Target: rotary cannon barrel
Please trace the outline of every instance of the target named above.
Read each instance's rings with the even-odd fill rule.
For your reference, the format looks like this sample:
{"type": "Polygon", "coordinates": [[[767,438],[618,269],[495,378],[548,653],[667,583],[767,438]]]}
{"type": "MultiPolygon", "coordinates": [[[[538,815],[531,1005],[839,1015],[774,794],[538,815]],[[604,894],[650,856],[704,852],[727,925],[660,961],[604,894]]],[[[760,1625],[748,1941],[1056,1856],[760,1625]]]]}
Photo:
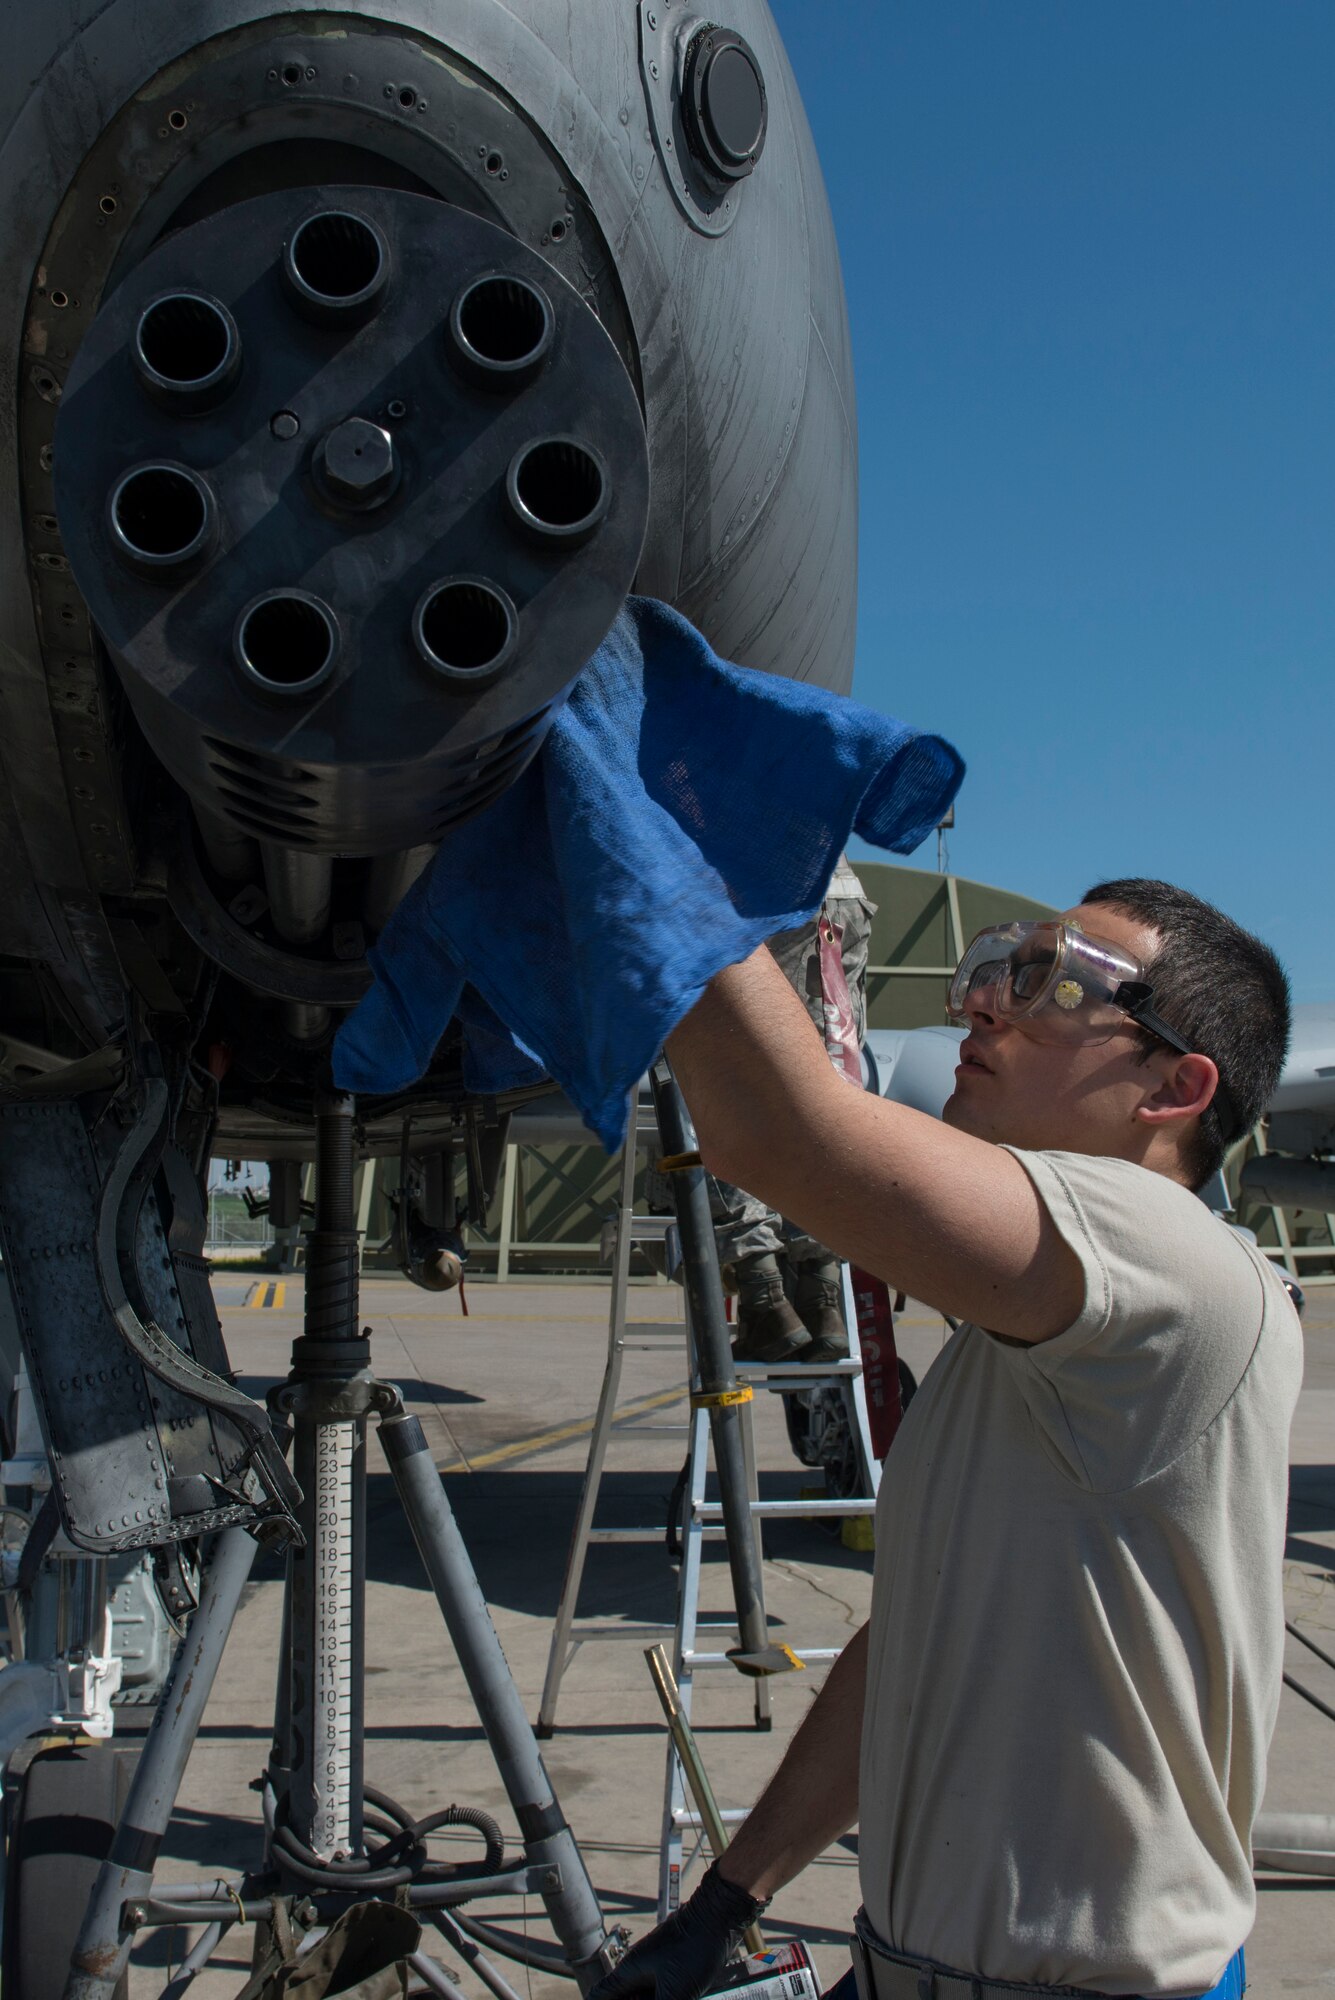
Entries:
{"type": "Polygon", "coordinates": [[[84,343],[63,400],[56,449],[59,517],[70,560],[148,741],[212,827],[309,857],[390,855],[436,841],[448,824],[493,800],[532,756],[569,685],[607,630],[634,578],[647,516],[648,468],[642,412],[621,360],[594,313],[552,268],[502,229],[440,201],[384,187],[285,191],[244,201],[170,235],[114,291],[84,343]]]}

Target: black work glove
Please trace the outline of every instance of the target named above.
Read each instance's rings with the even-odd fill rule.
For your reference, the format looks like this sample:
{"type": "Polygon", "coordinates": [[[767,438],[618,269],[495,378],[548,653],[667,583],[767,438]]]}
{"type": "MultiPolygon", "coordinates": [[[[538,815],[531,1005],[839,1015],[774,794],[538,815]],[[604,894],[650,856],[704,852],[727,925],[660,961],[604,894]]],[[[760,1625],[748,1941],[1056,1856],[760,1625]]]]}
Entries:
{"type": "Polygon", "coordinates": [[[744,1930],[768,1907],[719,1875],[716,1862],[710,1866],[687,1903],[635,1945],[592,1990],[587,2000],[696,2000],[718,1986],[725,1969],[738,1950],[744,1930]]]}

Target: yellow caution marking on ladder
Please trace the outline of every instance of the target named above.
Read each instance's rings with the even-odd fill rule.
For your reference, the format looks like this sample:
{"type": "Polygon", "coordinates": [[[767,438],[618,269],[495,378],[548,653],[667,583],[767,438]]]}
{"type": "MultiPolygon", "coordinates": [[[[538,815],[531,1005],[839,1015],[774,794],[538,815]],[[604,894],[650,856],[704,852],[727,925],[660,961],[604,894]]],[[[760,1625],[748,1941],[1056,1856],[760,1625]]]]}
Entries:
{"type": "Polygon", "coordinates": [[[806,1664],[792,1648],[782,1642],[769,1643],[760,1653],[748,1653],[739,1647],[728,1651],[726,1657],[737,1670],[751,1678],[763,1678],[792,1671],[804,1671],[806,1664]]]}
{"type": "Polygon", "coordinates": [[[270,1288],[267,1282],[262,1282],[256,1285],[246,1303],[250,1309],[256,1309],[263,1308],[267,1302],[267,1295],[270,1288]]]}
{"type": "Polygon", "coordinates": [[[691,1394],[690,1403],[693,1410],[743,1405],[753,1400],[753,1390],[749,1385],[715,1392],[699,1392],[691,1394]]]}
{"type": "Polygon", "coordinates": [[[656,1171],[668,1174],[687,1171],[702,1165],[702,1159],[699,1151],[689,1151],[683,1153],[663,1156],[653,1165],[656,1171]]]}
{"type": "Polygon", "coordinates": [[[273,1294],[269,1302],[272,1309],[279,1310],[284,1309],[286,1286],[284,1281],[276,1281],[273,1288],[273,1294]]]}

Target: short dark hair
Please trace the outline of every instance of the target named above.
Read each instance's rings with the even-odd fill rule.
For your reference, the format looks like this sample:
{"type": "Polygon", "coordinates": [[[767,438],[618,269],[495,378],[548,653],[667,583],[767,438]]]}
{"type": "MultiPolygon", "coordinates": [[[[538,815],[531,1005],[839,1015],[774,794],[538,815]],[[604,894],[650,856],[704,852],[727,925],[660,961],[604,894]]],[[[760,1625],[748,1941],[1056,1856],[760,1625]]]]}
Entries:
{"type": "MultiPolygon", "coordinates": [[[[1289,1039],[1290,997],[1287,975],[1271,949],[1215,908],[1189,892],[1155,879],[1129,878],[1098,883],[1082,899],[1085,904],[1114,906],[1158,933],[1161,942],[1145,972],[1153,991],[1152,1007],[1199,1052],[1213,1059],[1235,1115],[1229,1121],[1215,1102],[1204,1112],[1184,1161],[1194,1188],[1200,1189],[1221,1167],[1228,1145],[1248,1131],[1267,1108],[1279,1080],[1289,1039]]],[[[1163,1044],[1146,1034],[1146,1058],[1163,1044]]]]}

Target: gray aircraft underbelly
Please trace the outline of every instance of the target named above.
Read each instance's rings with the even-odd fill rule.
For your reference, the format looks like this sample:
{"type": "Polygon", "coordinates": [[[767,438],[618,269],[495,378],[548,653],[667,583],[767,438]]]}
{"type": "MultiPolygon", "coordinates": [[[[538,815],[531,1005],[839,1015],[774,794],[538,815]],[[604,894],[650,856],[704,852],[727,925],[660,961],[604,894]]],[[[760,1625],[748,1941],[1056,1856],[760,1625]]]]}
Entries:
{"type": "MultiPolygon", "coordinates": [[[[0,364],[15,396],[0,458],[0,859],[7,890],[0,912],[0,1082],[35,1078],[124,1034],[127,1014],[211,1062],[220,1098],[214,1150],[280,1156],[309,1150],[309,1095],[339,1020],[366,984],[365,951],[451,819],[493,798],[536,751],[564,692],[631,587],[680,607],[726,657],[842,690],[852,675],[856,552],[856,445],[849,345],[835,240],[813,144],[774,24],[760,0],[733,0],[721,22],[681,5],[387,1],[358,10],[118,0],[8,9],[0,160],[7,295],[0,305],[0,364]],[[368,317],[348,307],[366,251],[328,220],[345,213],[379,239],[388,278],[368,317]],[[569,445],[531,459],[538,502],[563,518],[537,525],[495,499],[526,446],[569,445]],[[534,329],[548,307],[556,338],[526,371],[534,329]],[[284,257],[292,243],[314,274],[314,304],[284,257]],[[451,311],[469,311],[484,354],[451,331],[451,311]],[[363,488],[359,436],[386,461],[363,488]],[[470,309],[460,279],[497,279],[470,309]]],[[[422,1139],[440,1138],[458,1086],[444,1055],[414,1101],[422,1139]]],[[[398,1147],[399,1107],[388,1108],[367,1143],[398,1147]]]]}

